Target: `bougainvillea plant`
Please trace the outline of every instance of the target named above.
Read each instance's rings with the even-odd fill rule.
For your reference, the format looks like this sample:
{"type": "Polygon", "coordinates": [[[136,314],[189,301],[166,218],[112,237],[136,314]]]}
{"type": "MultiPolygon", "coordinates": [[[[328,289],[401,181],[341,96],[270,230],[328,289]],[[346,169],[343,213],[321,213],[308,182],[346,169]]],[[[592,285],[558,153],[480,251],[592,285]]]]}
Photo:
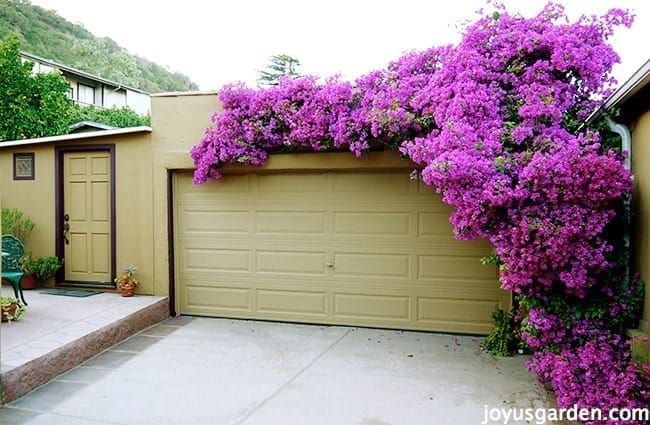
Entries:
{"type": "Polygon", "coordinates": [[[617,8],[600,17],[582,17],[570,23],[562,6],[550,3],[533,19],[507,13],[502,7],[465,28],[459,44],[408,53],[382,70],[374,71],[351,83],[334,78],[321,83],[316,77],[286,78],[277,87],[256,89],[238,83],[224,87],[218,96],[224,112],[212,115],[213,125],[191,152],[196,168],[193,182],[197,184],[221,177],[220,168],[229,162],[255,166],[263,164],[271,152],[296,149],[329,150],[348,149],[358,156],[377,145],[396,149],[421,167],[414,175],[439,192],[444,202],[454,207],[450,220],[459,239],[485,238],[494,245],[503,287],[514,292],[519,299],[523,338],[535,352],[528,366],[553,387],[561,407],[646,407],[650,402],[648,374],[631,362],[624,328],[635,320],[643,290],[640,281],[625,278],[628,254],[620,232],[626,221],[626,207],[631,188],[631,173],[622,166],[623,154],[594,126],[581,125],[612,91],[615,82],[609,71],[619,59],[607,41],[617,25],[631,26],[632,15],[617,8]]]}

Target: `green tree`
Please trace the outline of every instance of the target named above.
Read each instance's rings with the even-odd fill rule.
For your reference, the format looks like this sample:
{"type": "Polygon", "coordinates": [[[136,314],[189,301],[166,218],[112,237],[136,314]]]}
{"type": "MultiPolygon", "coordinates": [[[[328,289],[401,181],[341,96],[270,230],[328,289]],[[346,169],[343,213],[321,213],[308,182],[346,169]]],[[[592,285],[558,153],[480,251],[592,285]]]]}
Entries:
{"type": "Polygon", "coordinates": [[[92,106],[84,107],[78,105],[74,105],[69,118],[69,124],[73,124],[82,121],[91,121],[122,128],[125,127],[146,126],[150,125],[150,115],[139,115],[134,111],[128,107],[103,109],[92,106]]]}
{"type": "Polygon", "coordinates": [[[67,133],[69,116],[72,105],[67,96],[69,85],[58,73],[31,74],[33,63],[27,62],[23,63],[19,55],[19,40],[17,36],[11,35],[0,41],[0,141],[13,140],[55,135],[67,133]]]}
{"type": "Polygon", "coordinates": [[[134,58],[121,48],[114,42],[107,38],[99,38],[97,39],[81,39],[75,40],[72,47],[72,51],[76,59],[73,66],[80,69],[86,69],[101,77],[131,86],[137,86],[142,75],[134,58]]]}
{"type": "MultiPolygon", "coordinates": [[[[185,75],[171,71],[142,57],[130,55],[112,39],[108,38],[99,39],[80,25],[71,23],[52,10],[48,10],[33,4],[28,0],[0,0],[0,39],[10,34],[15,34],[19,37],[22,50],[69,66],[78,67],[83,71],[93,74],[100,74],[105,78],[113,80],[153,93],[157,92],[197,90],[198,86],[185,75]],[[107,58],[109,64],[114,64],[117,69],[106,69],[107,64],[99,62],[101,66],[97,69],[93,66],[86,67],[73,50],[72,45],[74,40],[94,41],[96,46],[108,48],[107,58]],[[137,68],[137,73],[130,68],[133,60],[137,68]],[[120,79],[122,74],[127,75],[127,80],[120,79]],[[124,70],[120,69],[123,65],[128,66],[124,70]]],[[[77,52],[84,51],[87,46],[77,43],[77,52]]]]}
{"type": "Polygon", "coordinates": [[[264,70],[259,71],[258,85],[263,86],[275,86],[279,84],[279,79],[284,76],[289,76],[293,78],[300,76],[300,74],[297,70],[300,65],[299,60],[291,56],[283,54],[271,56],[269,62],[264,70]]]}

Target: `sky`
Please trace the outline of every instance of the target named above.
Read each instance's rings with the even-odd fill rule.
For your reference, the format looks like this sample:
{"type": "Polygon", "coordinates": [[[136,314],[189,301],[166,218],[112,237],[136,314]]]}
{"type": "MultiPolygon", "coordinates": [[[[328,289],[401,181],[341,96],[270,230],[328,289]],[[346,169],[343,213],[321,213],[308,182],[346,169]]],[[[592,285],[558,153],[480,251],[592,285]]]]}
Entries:
{"type": "MultiPolygon", "coordinates": [[[[482,8],[487,11],[494,9],[484,0],[233,0],[228,1],[200,0],[167,1],[129,0],[31,0],[33,4],[53,10],[71,22],[80,24],[97,36],[111,38],[128,51],[188,76],[204,91],[215,90],[230,82],[242,81],[252,86],[272,55],[289,54],[301,62],[300,73],[325,77],[339,74],[343,79],[351,80],[370,71],[382,68],[408,51],[457,42],[460,38],[462,22],[477,20],[476,11],[482,8]]],[[[602,14],[612,7],[631,9],[637,16],[632,29],[619,27],[611,42],[623,61],[612,71],[621,84],[650,57],[650,0],[563,0],[567,12],[572,21],[581,15],[602,14]]],[[[529,17],[538,13],[548,1],[544,0],[502,0],[509,12],[517,12],[529,17]]]]}

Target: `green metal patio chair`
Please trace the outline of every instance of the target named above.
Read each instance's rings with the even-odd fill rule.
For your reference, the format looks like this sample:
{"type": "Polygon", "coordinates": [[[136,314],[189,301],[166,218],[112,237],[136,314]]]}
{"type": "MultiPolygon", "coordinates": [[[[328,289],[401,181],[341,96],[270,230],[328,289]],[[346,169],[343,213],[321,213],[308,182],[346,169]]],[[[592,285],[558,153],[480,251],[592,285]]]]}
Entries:
{"type": "Polygon", "coordinates": [[[2,280],[6,281],[12,285],[16,299],[20,294],[20,298],[26,306],[27,304],[25,301],[23,291],[20,282],[24,273],[19,260],[25,252],[25,248],[22,242],[16,237],[12,235],[2,235],[2,271],[1,276],[2,280]]]}

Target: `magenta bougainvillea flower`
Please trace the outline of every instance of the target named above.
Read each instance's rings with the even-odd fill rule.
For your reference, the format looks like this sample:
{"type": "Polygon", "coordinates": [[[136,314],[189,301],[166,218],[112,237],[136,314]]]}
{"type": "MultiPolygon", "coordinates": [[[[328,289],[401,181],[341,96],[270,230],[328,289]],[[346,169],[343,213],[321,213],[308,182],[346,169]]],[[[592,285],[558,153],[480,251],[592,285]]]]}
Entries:
{"type": "Polygon", "coordinates": [[[611,92],[615,82],[609,71],[619,59],[607,41],[617,25],[631,26],[632,15],[617,8],[600,17],[584,17],[570,23],[561,5],[550,3],[532,19],[509,14],[502,9],[466,27],[460,43],[406,54],[382,70],[373,71],[350,83],[333,78],[323,82],[314,77],[284,78],[276,88],[249,88],[239,83],[224,87],[218,95],[224,112],[212,116],[213,125],[190,153],[196,167],[193,181],[198,184],[220,177],[220,166],[231,162],[253,166],[264,164],[270,152],[285,149],[348,149],[359,157],[375,143],[396,149],[421,167],[416,175],[440,194],[444,202],[454,207],[450,220],[459,239],[485,238],[493,244],[500,263],[502,285],[531,303],[522,337],[537,352],[528,366],[555,389],[560,406],[600,407],[605,409],[649,405],[648,374],[632,364],[622,331],[621,318],[632,313],[633,287],[612,273],[619,237],[609,230],[631,191],[631,174],[622,165],[623,155],[606,147],[597,131],[578,126],[611,92]],[[557,314],[557,299],[571,306],[571,314],[557,314]]]}

